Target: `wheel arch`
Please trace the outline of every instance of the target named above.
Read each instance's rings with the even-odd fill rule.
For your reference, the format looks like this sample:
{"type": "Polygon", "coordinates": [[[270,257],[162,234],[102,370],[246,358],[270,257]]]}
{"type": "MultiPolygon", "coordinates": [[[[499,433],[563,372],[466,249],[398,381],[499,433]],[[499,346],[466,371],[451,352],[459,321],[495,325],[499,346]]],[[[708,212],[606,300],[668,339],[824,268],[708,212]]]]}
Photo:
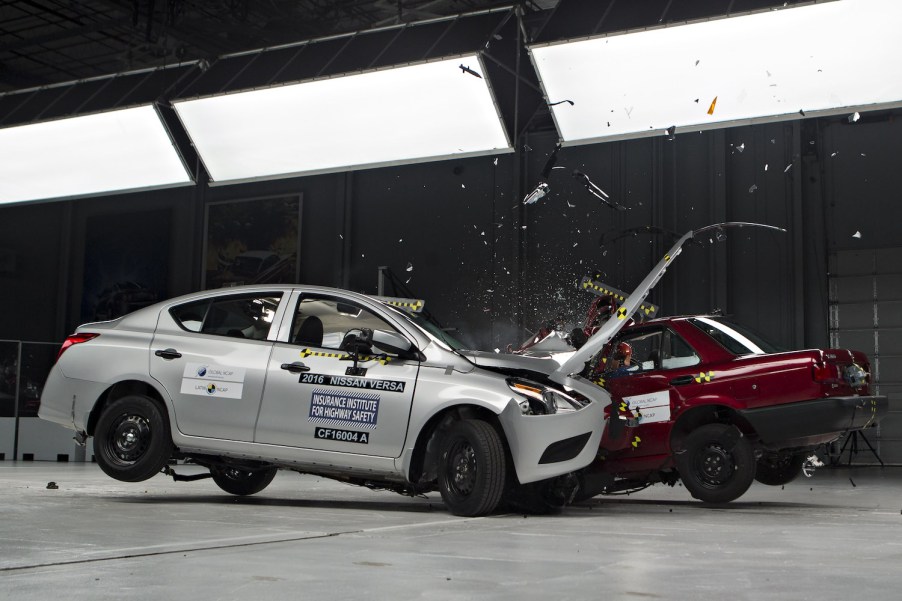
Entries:
{"type": "Polygon", "coordinates": [[[442,433],[446,431],[452,423],[466,419],[477,419],[487,422],[497,431],[505,448],[505,453],[509,456],[510,452],[504,431],[496,413],[485,407],[473,404],[460,404],[444,408],[429,418],[420,430],[412,451],[407,472],[407,479],[415,485],[426,484],[436,479],[435,468],[439,443],[442,433]]]}
{"type": "Polygon", "coordinates": [[[718,400],[718,401],[695,406],[682,412],[676,421],[671,431],[670,446],[672,450],[680,448],[686,436],[694,430],[703,425],[711,423],[720,423],[734,425],[747,437],[752,441],[756,441],[757,437],[753,427],[735,408],[729,405],[728,401],[718,400]]]}
{"type": "Polygon", "coordinates": [[[174,425],[171,420],[168,407],[161,393],[151,384],[141,380],[131,379],[117,382],[106,389],[100,396],[91,410],[87,424],[87,434],[92,437],[95,432],[97,423],[104,409],[114,401],[129,395],[142,395],[154,401],[159,407],[163,414],[165,419],[169,421],[171,431],[174,425]]]}

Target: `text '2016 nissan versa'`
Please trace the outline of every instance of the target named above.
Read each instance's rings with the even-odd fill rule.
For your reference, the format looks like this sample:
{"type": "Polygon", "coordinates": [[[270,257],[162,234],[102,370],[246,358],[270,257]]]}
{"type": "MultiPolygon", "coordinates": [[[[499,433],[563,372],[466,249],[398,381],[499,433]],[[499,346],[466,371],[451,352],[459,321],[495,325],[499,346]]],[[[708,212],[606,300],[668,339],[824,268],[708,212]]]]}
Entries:
{"type": "Polygon", "coordinates": [[[82,325],[64,342],[43,392],[39,416],[73,429],[82,444],[92,435],[96,461],[107,474],[122,481],[142,481],[164,471],[184,480],[197,478],[175,474],[169,464],[176,458],[207,467],[214,481],[227,492],[246,496],[265,489],[280,468],[408,494],[438,490],[452,513],[469,516],[490,513],[503,502],[540,504],[568,502],[574,494],[575,478],[566,476],[594,461],[599,447],[609,393],[579,376],[546,377],[547,369],[528,369],[528,358],[511,357],[511,365],[481,368],[459,351],[461,346],[418,313],[422,302],[373,297],[331,288],[287,285],[238,287],[192,294],[146,307],[116,320],[82,325]]]}

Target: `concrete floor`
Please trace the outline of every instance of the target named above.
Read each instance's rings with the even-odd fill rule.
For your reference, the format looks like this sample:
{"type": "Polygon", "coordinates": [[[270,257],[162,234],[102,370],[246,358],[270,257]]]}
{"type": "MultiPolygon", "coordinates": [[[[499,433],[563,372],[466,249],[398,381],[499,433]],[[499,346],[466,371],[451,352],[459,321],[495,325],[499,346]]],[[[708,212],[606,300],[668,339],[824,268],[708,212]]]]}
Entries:
{"type": "Polygon", "coordinates": [[[514,599],[683,599],[687,600],[766,599],[900,599],[902,583],[902,468],[829,468],[780,488],[755,484],[745,496],[723,509],[695,503],[682,487],[657,486],[628,497],[599,497],[550,516],[496,515],[468,520],[447,514],[437,493],[425,498],[407,498],[284,471],[269,488],[254,497],[236,498],[221,492],[211,480],[178,484],[163,475],[137,485],[113,481],[92,464],[22,463],[0,462],[0,600],[162,599],[220,600],[343,599],[391,600],[514,599]]]}

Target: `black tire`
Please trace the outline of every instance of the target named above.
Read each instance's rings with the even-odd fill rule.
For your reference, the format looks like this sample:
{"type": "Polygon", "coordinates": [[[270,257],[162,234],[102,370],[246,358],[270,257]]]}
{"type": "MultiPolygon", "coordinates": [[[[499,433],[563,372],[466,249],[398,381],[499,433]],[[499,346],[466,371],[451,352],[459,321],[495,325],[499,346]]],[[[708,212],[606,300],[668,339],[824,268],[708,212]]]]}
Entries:
{"type": "Polygon", "coordinates": [[[804,453],[778,453],[763,455],[757,463],[755,480],[763,484],[773,486],[784,485],[796,479],[801,473],[806,458],[804,453]]]}
{"type": "Polygon", "coordinates": [[[506,473],[506,459],[504,446],[498,432],[488,423],[478,420],[463,420],[454,423],[443,437],[439,457],[438,482],[442,498],[451,513],[460,516],[476,516],[488,514],[495,510],[503,495],[506,473]]]}
{"type": "Polygon", "coordinates": [[[700,426],[686,437],[683,444],[683,452],[676,455],[677,468],[684,484],[694,498],[710,503],[727,503],[739,497],[747,491],[754,479],[756,470],[756,464],[751,443],[734,425],[715,423],[700,426]]]}
{"type": "Polygon", "coordinates": [[[94,452],[97,463],[106,474],[120,481],[135,482],[147,480],[162,470],[170,458],[173,448],[168,419],[161,408],[154,400],[142,395],[129,395],[114,401],[103,410],[98,420],[94,433],[94,452]]]}
{"type": "Polygon", "coordinates": [[[255,494],[266,488],[272,481],[276,475],[278,468],[271,468],[253,471],[238,467],[232,467],[212,466],[210,470],[214,482],[224,491],[231,494],[243,496],[255,494]]]}

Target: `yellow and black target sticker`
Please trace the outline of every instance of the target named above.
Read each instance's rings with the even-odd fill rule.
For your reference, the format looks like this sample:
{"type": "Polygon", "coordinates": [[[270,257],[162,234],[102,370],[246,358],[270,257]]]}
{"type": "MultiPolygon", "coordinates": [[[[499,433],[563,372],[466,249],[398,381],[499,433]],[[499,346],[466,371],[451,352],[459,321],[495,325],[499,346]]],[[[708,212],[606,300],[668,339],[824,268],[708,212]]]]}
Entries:
{"type": "Polygon", "coordinates": [[[711,382],[715,378],[715,374],[712,370],[707,372],[700,372],[699,375],[695,376],[694,379],[696,383],[711,382]]]}
{"type": "Polygon", "coordinates": [[[627,312],[626,308],[622,307],[618,308],[617,313],[618,319],[622,320],[626,318],[627,316],[627,312]]]}
{"type": "Polygon", "coordinates": [[[635,436],[631,444],[633,448],[637,448],[641,442],[641,438],[639,436],[635,436]]]}
{"type": "Polygon", "coordinates": [[[425,301],[420,299],[411,299],[395,297],[391,297],[377,296],[376,299],[387,304],[401,309],[408,312],[417,313],[421,313],[424,308],[425,301]]]}
{"type": "MultiPolygon", "coordinates": [[[[301,349],[301,358],[314,357],[321,357],[339,360],[349,360],[352,358],[350,354],[339,352],[328,352],[312,351],[307,348],[301,349]]],[[[383,365],[391,361],[391,357],[385,356],[372,356],[362,355],[358,357],[358,362],[364,362],[377,361],[383,365]]]]}

